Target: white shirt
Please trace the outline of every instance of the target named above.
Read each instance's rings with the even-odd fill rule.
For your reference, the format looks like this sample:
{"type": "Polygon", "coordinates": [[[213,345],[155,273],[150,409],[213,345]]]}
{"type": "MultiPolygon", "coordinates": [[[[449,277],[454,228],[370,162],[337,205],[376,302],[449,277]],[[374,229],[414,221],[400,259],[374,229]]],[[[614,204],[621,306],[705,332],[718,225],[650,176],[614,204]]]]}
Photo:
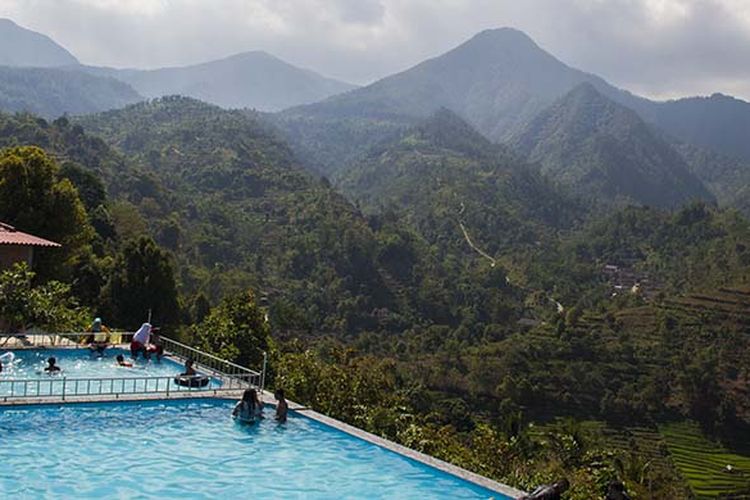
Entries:
{"type": "Polygon", "coordinates": [[[147,344],[150,338],[151,325],[145,322],[134,335],[132,339],[135,342],[137,342],[143,345],[147,344]]]}

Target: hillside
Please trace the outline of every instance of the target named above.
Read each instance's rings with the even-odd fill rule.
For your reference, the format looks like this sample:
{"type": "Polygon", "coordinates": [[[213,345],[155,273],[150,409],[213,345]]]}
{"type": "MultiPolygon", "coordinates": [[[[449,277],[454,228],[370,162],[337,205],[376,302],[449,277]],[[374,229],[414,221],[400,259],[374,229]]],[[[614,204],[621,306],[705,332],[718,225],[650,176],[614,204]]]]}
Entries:
{"type": "Polygon", "coordinates": [[[48,118],[54,118],[65,114],[78,115],[98,112],[120,107],[142,100],[141,96],[126,84],[112,78],[98,77],[72,69],[44,68],[16,68],[4,66],[0,68],[0,110],[8,112],[29,112],[48,118]]]}
{"type": "Polygon", "coordinates": [[[633,111],[606,98],[589,84],[582,84],[557,101],[549,108],[539,114],[512,136],[509,141],[510,146],[526,155],[529,161],[540,164],[543,172],[559,183],[573,189],[580,195],[607,202],[625,203],[629,202],[664,207],[674,207],[695,199],[714,200],[712,196],[690,169],[679,153],[663,140],[633,111]]]}
{"type": "Polygon", "coordinates": [[[9,19],[0,19],[0,66],[50,67],[54,67],[79,64],[77,59],[68,51],[45,35],[21,27],[9,19]]]}
{"type": "Polygon", "coordinates": [[[122,80],[147,97],[159,97],[167,95],[181,95],[195,98],[227,108],[249,108],[265,111],[276,111],[293,106],[319,101],[336,94],[350,90],[355,86],[339,81],[324,77],[312,71],[298,68],[262,51],[254,51],[234,55],[226,58],[195,65],[147,70],[118,70],[107,68],[84,67],[90,73],[107,75],[122,80]]]}
{"type": "Polygon", "coordinates": [[[715,94],[708,97],[695,97],[654,104],[653,122],[668,133],[684,142],[712,150],[725,156],[741,158],[750,162],[750,103],[745,101],[721,94],[715,94]]]}
{"type": "Polygon", "coordinates": [[[691,170],[715,196],[720,206],[737,208],[747,216],[750,215],[750,160],[723,155],[710,149],[700,147],[673,139],[671,139],[672,147],[682,155],[691,170]]]}
{"type": "Polygon", "coordinates": [[[534,244],[546,237],[550,228],[569,226],[575,217],[575,207],[565,195],[558,192],[537,173],[506,149],[492,144],[452,112],[443,110],[393,140],[387,140],[375,147],[359,162],[353,165],[338,183],[343,192],[358,202],[366,211],[377,212],[393,208],[405,216],[405,222],[415,227],[431,242],[452,242],[471,253],[468,239],[496,257],[504,251],[534,244]],[[471,234],[468,238],[463,235],[463,231],[471,234]]]}

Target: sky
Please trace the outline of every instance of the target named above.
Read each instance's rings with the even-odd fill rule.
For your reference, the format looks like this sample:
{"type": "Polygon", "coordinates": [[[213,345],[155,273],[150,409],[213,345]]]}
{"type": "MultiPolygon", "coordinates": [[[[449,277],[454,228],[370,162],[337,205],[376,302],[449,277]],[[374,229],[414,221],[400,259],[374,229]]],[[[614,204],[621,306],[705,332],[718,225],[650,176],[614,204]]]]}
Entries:
{"type": "Polygon", "coordinates": [[[527,32],[539,45],[567,64],[600,75],[616,85],[655,99],[721,92],[750,100],[750,0],[0,0],[0,17],[7,17],[27,28],[49,35],[85,64],[145,68],[182,65],[207,61],[250,50],[264,50],[293,64],[353,83],[366,84],[453,48],[483,29],[509,26],[527,32]]]}

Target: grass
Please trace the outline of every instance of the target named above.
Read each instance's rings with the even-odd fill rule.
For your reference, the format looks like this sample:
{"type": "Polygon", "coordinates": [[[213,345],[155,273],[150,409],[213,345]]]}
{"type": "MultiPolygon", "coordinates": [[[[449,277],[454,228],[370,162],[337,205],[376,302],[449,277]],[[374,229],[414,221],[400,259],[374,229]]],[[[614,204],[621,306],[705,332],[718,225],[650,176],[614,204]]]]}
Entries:
{"type": "Polygon", "coordinates": [[[694,494],[699,498],[718,498],[740,492],[750,493],[750,456],[733,453],[717,443],[708,440],[702,433],[697,424],[690,422],[679,422],[660,426],[659,431],[665,439],[673,461],[682,475],[688,483],[694,494]],[[726,471],[726,465],[731,465],[735,470],[731,473],[726,471]]]}

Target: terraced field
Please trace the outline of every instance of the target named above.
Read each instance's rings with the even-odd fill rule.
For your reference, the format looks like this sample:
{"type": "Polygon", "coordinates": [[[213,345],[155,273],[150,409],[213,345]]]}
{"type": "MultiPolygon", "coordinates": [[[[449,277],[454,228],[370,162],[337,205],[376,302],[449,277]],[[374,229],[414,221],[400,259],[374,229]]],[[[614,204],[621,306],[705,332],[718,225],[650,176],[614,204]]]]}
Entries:
{"type": "Polygon", "coordinates": [[[682,422],[660,426],[660,432],[665,439],[673,461],[698,498],[750,498],[750,455],[741,455],[731,452],[720,445],[707,440],[702,434],[696,423],[682,422]],[[726,471],[727,465],[732,465],[733,472],[726,471]],[[738,495],[729,497],[732,494],[738,495]]]}

